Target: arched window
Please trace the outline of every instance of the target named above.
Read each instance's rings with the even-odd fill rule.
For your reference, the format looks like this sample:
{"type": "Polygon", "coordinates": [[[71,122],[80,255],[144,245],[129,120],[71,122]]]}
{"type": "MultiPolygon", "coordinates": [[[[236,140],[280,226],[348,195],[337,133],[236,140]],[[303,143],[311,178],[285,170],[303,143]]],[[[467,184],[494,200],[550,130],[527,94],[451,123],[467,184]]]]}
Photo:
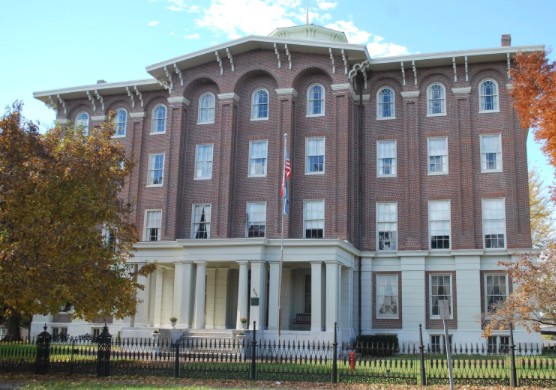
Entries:
{"type": "Polygon", "coordinates": [[[167,111],[166,106],[161,104],[156,106],[153,110],[152,122],[152,126],[151,133],[166,133],[166,115],[167,111]]]}
{"type": "Polygon", "coordinates": [[[390,119],[395,118],[395,98],[394,91],[390,88],[386,87],[379,90],[377,96],[377,119],[390,119]]]}
{"type": "Polygon", "coordinates": [[[77,130],[81,129],[84,135],[88,135],[89,131],[89,114],[85,112],[81,112],[76,116],[75,125],[75,129],[77,130]]]}
{"type": "Polygon", "coordinates": [[[308,88],[307,93],[307,116],[320,116],[324,115],[325,111],[324,89],[322,85],[318,84],[314,84],[308,88]]]}
{"type": "Polygon", "coordinates": [[[252,105],[251,120],[259,120],[268,119],[269,111],[269,98],[268,91],[264,89],[257,89],[252,96],[252,105]]]}
{"type": "Polygon", "coordinates": [[[126,135],[127,119],[127,112],[124,108],[120,108],[116,111],[116,115],[114,119],[115,131],[115,135],[113,136],[119,137],[123,137],[126,135]]]}
{"type": "Polygon", "coordinates": [[[494,112],[499,111],[498,98],[498,87],[497,83],[493,80],[488,79],[481,82],[479,86],[479,92],[480,112],[494,112]]]}
{"type": "Polygon", "coordinates": [[[445,95],[445,88],[442,84],[438,83],[434,83],[429,87],[427,91],[428,107],[428,115],[431,116],[442,115],[446,115],[445,95]]]}
{"type": "Polygon", "coordinates": [[[214,123],[215,115],[215,95],[209,92],[207,92],[202,94],[199,98],[198,120],[198,124],[214,123]]]}

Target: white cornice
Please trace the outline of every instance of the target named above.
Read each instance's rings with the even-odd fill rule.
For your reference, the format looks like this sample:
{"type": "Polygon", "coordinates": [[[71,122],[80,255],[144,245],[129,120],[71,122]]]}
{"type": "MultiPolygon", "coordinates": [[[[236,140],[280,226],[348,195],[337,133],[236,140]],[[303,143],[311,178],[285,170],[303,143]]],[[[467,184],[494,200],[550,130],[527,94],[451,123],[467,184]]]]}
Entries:
{"type": "Polygon", "coordinates": [[[145,117],[145,112],[131,112],[130,114],[130,118],[136,119],[140,119],[145,117]]]}
{"type": "Polygon", "coordinates": [[[456,88],[452,88],[452,93],[455,94],[470,94],[471,92],[471,87],[458,87],[456,88]]]}
{"type": "Polygon", "coordinates": [[[402,91],[401,94],[402,97],[405,98],[418,98],[420,95],[420,91],[402,91]]]}
{"type": "Polygon", "coordinates": [[[339,84],[333,84],[330,86],[333,91],[350,90],[351,90],[351,85],[348,83],[343,83],[339,84]]]}
{"type": "Polygon", "coordinates": [[[100,115],[98,116],[92,116],[91,119],[93,122],[102,122],[106,120],[106,115],[100,115]]]}
{"type": "Polygon", "coordinates": [[[188,106],[190,105],[190,101],[186,98],[181,96],[177,96],[173,97],[170,97],[167,99],[170,104],[182,104],[188,106]]]}
{"type": "Polygon", "coordinates": [[[278,95],[292,95],[293,97],[297,97],[298,95],[297,91],[293,88],[279,88],[275,90],[278,95]]]}
{"type": "Polygon", "coordinates": [[[226,93],[218,94],[217,96],[219,100],[228,100],[232,99],[237,102],[239,102],[240,98],[236,93],[232,92],[230,93],[226,93]]]}

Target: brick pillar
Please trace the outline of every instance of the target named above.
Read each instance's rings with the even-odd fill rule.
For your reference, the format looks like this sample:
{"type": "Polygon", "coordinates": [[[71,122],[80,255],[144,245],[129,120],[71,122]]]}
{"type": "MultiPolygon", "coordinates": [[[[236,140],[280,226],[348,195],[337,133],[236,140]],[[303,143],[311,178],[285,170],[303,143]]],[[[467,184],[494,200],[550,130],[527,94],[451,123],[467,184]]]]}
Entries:
{"type": "MultiPolygon", "coordinates": [[[[272,218],[277,221],[274,225],[274,237],[281,237],[281,219],[284,218],[284,238],[290,237],[290,219],[293,211],[298,207],[302,207],[302,205],[294,204],[295,195],[294,188],[294,177],[300,173],[295,171],[299,165],[294,161],[293,144],[293,129],[295,105],[295,100],[297,96],[297,92],[292,88],[281,88],[276,90],[279,101],[279,130],[276,134],[276,144],[280,145],[278,161],[279,177],[278,175],[281,184],[284,164],[284,158],[283,154],[284,148],[284,134],[287,134],[289,156],[292,166],[292,176],[290,180],[288,189],[289,193],[289,214],[282,216],[283,209],[282,198],[278,189],[278,182],[276,192],[277,207],[272,218]]],[[[270,212],[266,214],[270,217],[270,212]]]]}
{"type": "MultiPolygon", "coordinates": [[[[134,202],[136,197],[140,194],[141,189],[139,188],[141,169],[143,164],[148,164],[148,159],[142,158],[143,130],[143,125],[145,116],[145,112],[132,112],[129,116],[129,126],[131,130],[129,135],[131,143],[130,148],[127,150],[128,156],[131,156],[134,167],[129,177],[127,187],[129,188],[127,202],[134,202]]],[[[134,207],[130,214],[130,221],[136,224],[138,230],[143,228],[144,219],[143,210],[139,210],[138,207],[134,207]]],[[[143,235],[142,230],[139,230],[139,235],[140,239],[143,239],[143,235]]]]}
{"type": "Polygon", "coordinates": [[[405,203],[408,208],[408,218],[407,225],[412,227],[408,232],[403,248],[405,250],[417,250],[421,249],[423,238],[423,232],[421,220],[421,184],[420,171],[422,162],[420,160],[420,145],[419,112],[417,103],[419,96],[419,91],[407,91],[401,93],[405,111],[405,119],[404,128],[406,144],[405,150],[402,151],[398,150],[398,161],[407,161],[407,166],[405,177],[406,182],[405,203]]]}
{"type": "Polygon", "coordinates": [[[220,161],[213,171],[213,175],[218,182],[218,187],[217,204],[213,205],[211,223],[214,224],[211,230],[211,237],[216,238],[226,238],[230,236],[232,217],[234,209],[233,207],[235,164],[235,157],[234,152],[236,139],[237,115],[239,96],[234,93],[226,93],[217,95],[219,101],[217,112],[221,118],[221,129],[220,133],[221,139],[219,150],[214,150],[214,161],[220,161]]]}
{"type": "Polygon", "coordinates": [[[184,215],[181,212],[180,191],[182,180],[184,161],[185,163],[184,143],[186,130],[185,125],[190,104],[189,100],[183,97],[168,97],[169,107],[167,115],[167,126],[166,130],[167,144],[167,151],[165,160],[164,181],[164,199],[166,204],[162,214],[167,216],[163,219],[164,227],[162,230],[164,240],[175,240],[178,236],[177,225],[178,216],[184,215]]]}

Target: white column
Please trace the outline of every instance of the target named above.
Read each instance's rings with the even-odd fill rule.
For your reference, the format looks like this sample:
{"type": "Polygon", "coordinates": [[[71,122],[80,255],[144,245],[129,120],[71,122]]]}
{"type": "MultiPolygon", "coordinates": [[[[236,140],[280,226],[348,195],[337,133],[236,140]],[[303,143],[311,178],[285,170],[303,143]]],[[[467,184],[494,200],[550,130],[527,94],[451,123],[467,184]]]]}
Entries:
{"type": "Polygon", "coordinates": [[[162,290],[164,271],[160,266],[156,271],[156,280],[154,301],[153,314],[153,325],[157,327],[161,327],[161,321],[162,299],[162,290]]]}
{"type": "Polygon", "coordinates": [[[452,281],[453,295],[457,296],[457,303],[454,298],[454,308],[457,308],[457,325],[458,331],[474,331],[476,332],[481,330],[481,323],[477,320],[476,315],[481,312],[481,275],[480,271],[481,265],[481,261],[479,256],[455,256],[456,278],[456,282],[452,281]]]}
{"type": "MultiPolygon", "coordinates": [[[[280,279],[280,264],[277,262],[271,262],[270,265],[269,296],[268,328],[270,330],[277,330],[279,318],[286,313],[282,310],[279,316],[279,300],[281,292],[280,279]]],[[[285,306],[281,305],[283,309],[283,307],[285,306]]]]}
{"type": "Polygon", "coordinates": [[[266,263],[261,261],[255,261],[251,263],[251,281],[250,302],[251,300],[250,309],[250,328],[255,320],[256,321],[257,329],[264,329],[265,299],[265,289],[266,285],[265,280],[265,267],[266,263]],[[254,304],[257,300],[259,304],[254,304]]]}
{"type": "Polygon", "coordinates": [[[322,286],[322,262],[311,262],[311,331],[322,331],[322,301],[323,303],[322,294],[323,293],[322,286]]]}
{"type": "Polygon", "coordinates": [[[236,329],[241,329],[242,327],[240,322],[240,318],[248,318],[248,301],[249,297],[248,284],[248,261],[238,261],[239,267],[238,288],[236,325],[236,329]]]}
{"type": "Polygon", "coordinates": [[[205,302],[206,266],[206,262],[202,261],[198,261],[200,262],[195,262],[197,270],[196,271],[195,296],[195,305],[194,310],[195,324],[194,329],[204,329],[205,325],[205,302]]]}
{"type": "MultiPolygon", "coordinates": [[[[403,329],[414,329],[418,330],[420,323],[425,327],[426,321],[426,314],[425,299],[423,299],[423,293],[428,294],[425,290],[425,257],[419,256],[414,257],[401,257],[402,285],[402,325],[403,329]]],[[[418,342],[418,331],[410,332],[416,338],[407,341],[414,342],[418,342]]],[[[425,333],[424,337],[427,337],[425,333]]]]}
{"type": "Polygon", "coordinates": [[[130,326],[143,326],[145,322],[144,321],[145,311],[148,312],[145,305],[149,302],[145,302],[145,297],[148,292],[148,286],[147,281],[148,281],[146,276],[137,276],[137,283],[144,286],[144,289],[137,288],[136,293],[136,313],[133,319],[133,324],[130,326]]]}
{"type": "Polygon", "coordinates": [[[333,332],[334,328],[334,324],[338,322],[339,302],[339,265],[336,261],[326,262],[326,323],[325,321],[326,331],[333,332]]]}
{"type": "Polygon", "coordinates": [[[174,289],[173,311],[173,315],[177,317],[179,327],[190,328],[192,323],[192,314],[193,284],[193,265],[191,261],[183,261],[175,264],[174,289]]]}

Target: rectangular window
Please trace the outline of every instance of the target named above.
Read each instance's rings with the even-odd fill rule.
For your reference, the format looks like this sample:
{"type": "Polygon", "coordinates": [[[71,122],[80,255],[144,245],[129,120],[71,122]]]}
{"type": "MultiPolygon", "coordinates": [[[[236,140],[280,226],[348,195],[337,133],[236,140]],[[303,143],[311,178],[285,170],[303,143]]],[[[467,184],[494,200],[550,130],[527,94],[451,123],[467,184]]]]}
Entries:
{"type": "Polygon", "coordinates": [[[148,186],[163,186],[163,178],[164,158],[164,154],[149,154],[149,165],[148,182],[148,186]]]}
{"type": "Polygon", "coordinates": [[[213,153],[213,144],[206,144],[204,145],[197,145],[196,148],[195,172],[194,179],[212,179],[213,153]]]}
{"type": "Polygon", "coordinates": [[[429,201],[429,207],[428,211],[429,215],[429,225],[430,249],[450,249],[451,219],[450,204],[450,200],[440,200],[438,201],[429,201]]]}
{"type": "Polygon", "coordinates": [[[144,237],[145,241],[159,241],[161,238],[161,210],[146,210],[145,233],[144,237]]]}
{"type": "Polygon", "coordinates": [[[377,234],[378,246],[378,251],[392,251],[397,250],[397,203],[377,203],[377,216],[376,221],[377,225],[376,230],[377,234]]]}
{"type": "Polygon", "coordinates": [[[324,173],[325,151],[325,138],[306,138],[306,174],[313,174],[324,173]]]}
{"type": "Polygon", "coordinates": [[[505,200],[503,199],[482,199],[483,234],[484,238],[484,248],[488,249],[505,248],[505,234],[506,228],[505,205],[505,200]]]}
{"type": "Polygon", "coordinates": [[[485,307],[487,313],[495,313],[497,306],[505,301],[508,294],[508,288],[507,279],[506,275],[500,274],[486,274],[485,277],[485,307]]]}
{"type": "Polygon", "coordinates": [[[387,141],[377,141],[377,177],[395,177],[397,174],[397,142],[394,140],[387,141]]]}
{"type": "Polygon", "coordinates": [[[430,316],[434,319],[440,319],[441,311],[441,307],[444,303],[442,302],[447,302],[448,304],[450,318],[452,318],[453,313],[452,306],[452,288],[451,275],[432,274],[430,277],[430,316]]]}
{"type": "Polygon", "coordinates": [[[376,319],[396,319],[399,317],[398,310],[399,305],[398,302],[398,275],[394,275],[376,274],[376,319]]]}
{"type": "MultiPolygon", "coordinates": [[[[443,335],[430,335],[430,351],[433,353],[443,353],[445,350],[445,336],[443,335]]],[[[448,335],[448,339],[450,347],[452,344],[452,335],[448,335]]]]}
{"type": "Polygon", "coordinates": [[[193,204],[191,239],[206,239],[210,238],[211,207],[211,204],[193,204]]]}
{"type": "Polygon", "coordinates": [[[498,172],[502,171],[502,157],[501,136],[499,133],[494,135],[481,135],[480,138],[481,162],[481,172],[498,172]]]}
{"type": "Polygon", "coordinates": [[[493,353],[505,354],[509,352],[509,348],[510,344],[509,336],[489,336],[487,342],[487,353],[493,353]]]}
{"type": "Polygon", "coordinates": [[[308,200],[304,202],[304,210],[303,214],[304,218],[304,238],[323,238],[324,234],[324,200],[308,200]]]}
{"type": "Polygon", "coordinates": [[[268,141],[264,140],[265,141],[251,141],[249,144],[249,176],[252,177],[262,176],[266,176],[267,172],[267,149],[268,141]]]}
{"type": "Polygon", "coordinates": [[[262,202],[247,202],[247,213],[246,217],[247,221],[246,232],[246,237],[252,238],[253,237],[265,237],[266,219],[266,203],[262,202]]]}
{"type": "Polygon", "coordinates": [[[429,175],[446,174],[448,173],[448,139],[445,137],[441,138],[428,138],[428,171],[429,175]]]}

